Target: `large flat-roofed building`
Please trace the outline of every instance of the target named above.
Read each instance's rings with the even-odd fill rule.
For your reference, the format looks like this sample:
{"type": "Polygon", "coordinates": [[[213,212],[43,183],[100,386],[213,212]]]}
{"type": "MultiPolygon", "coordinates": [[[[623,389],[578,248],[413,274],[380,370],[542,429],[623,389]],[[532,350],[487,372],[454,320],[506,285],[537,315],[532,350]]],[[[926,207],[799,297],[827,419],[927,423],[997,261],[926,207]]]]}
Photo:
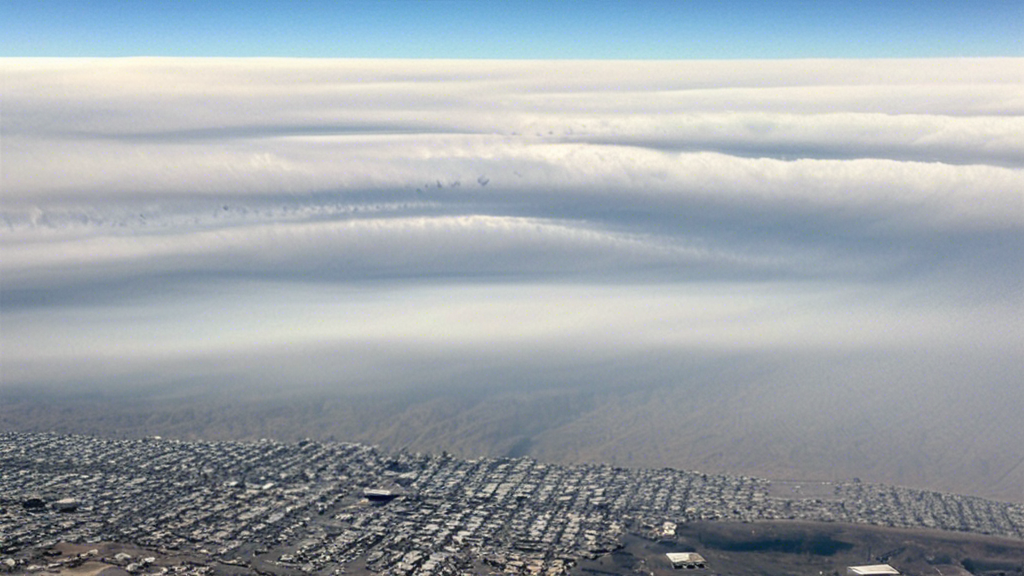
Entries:
{"type": "Polygon", "coordinates": [[[888,564],[877,564],[873,565],[851,566],[847,567],[847,576],[899,576],[900,572],[888,564]]]}
{"type": "Polygon", "coordinates": [[[667,553],[666,555],[674,569],[693,569],[706,567],[706,561],[700,554],[692,552],[682,552],[680,553],[667,553]]]}
{"type": "Polygon", "coordinates": [[[399,493],[386,489],[376,489],[366,488],[363,492],[364,495],[368,500],[376,502],[387,502],[399,496],[399,493]]]}

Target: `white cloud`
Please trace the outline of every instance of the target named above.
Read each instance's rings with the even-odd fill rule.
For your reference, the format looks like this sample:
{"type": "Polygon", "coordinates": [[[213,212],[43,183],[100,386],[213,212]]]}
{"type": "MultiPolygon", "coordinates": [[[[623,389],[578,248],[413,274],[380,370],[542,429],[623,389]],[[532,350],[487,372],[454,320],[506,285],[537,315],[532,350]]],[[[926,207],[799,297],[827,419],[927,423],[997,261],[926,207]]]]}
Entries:
{"type": "MultiPolygon", "coordinates": [[[[118,340],[97,317],[67,325],[74,347],[48,346],[53,328],[97,305],[115,326],[131,326],[134,312],[175,309],[189,293],[215,285],[237,295],[252,278],[292,286],[402,286],[416,310],[384,298],[357,322],[346,309],[329,307],[340,333],[312,330],[312,305],[288,310],[297,320],[268,342],[258,326],[284,298],[262,290],[248,301],[247,312],[229,305],[220,322],[239,329],[214,335],[233,348],[304,344],[308,335],[401,341],[405,337],[444,349],[464,340],[505,343],[549,338],[557,349],[582,340],[598,346],[600,331],[630,335],[636,345],[755,347],[819,345],[905,347],[919,341],[968,344],[1021,341],[1000,319],[1021,313],[1019,255],[1024,243],[1024,94],[1020,59],[891,61],[667,62],[640,63],[239,60],[7,60],[0,61],[5,80],[0,221],[0,296],[4,300],[4,354],[76,350],[73,363],[91,356],[198,353],[172,338],[103,351],[89,343],[118,340]],[[618,286],[614,297],[595,297],[582,309],[566,286],[618,286]],[[479,281],[504,285],[487,304],[459,288],[479,281]],[[740,284],[744,296],[725,301],[696,287],[740,284]],[[421,290],[443,290],[459,302],[448,304],[421,290]],[[905,294],[928,294],[908,313],[905,294]],[[561,285],[549,299],[529,290],[561,285]],[[650,296],[650,286],[673,287],[662,295],[650,296]],[[800,288],[773,292],[779,282],[800,288]]],[[[138,324],[157,333],[186,333],[176,318],[153,312],[138,324]]]]}

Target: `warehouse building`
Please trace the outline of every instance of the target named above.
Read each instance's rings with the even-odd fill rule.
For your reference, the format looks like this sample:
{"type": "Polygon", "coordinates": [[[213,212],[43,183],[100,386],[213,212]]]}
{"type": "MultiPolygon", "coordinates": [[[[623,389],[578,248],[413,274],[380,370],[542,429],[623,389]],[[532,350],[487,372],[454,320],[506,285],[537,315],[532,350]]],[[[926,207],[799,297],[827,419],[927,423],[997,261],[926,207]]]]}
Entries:
{"type": "Polygon", "coordinates": [[[674,569],[701,569],[706,568],[706,560],[700,554],[693,552],[683,552],[681,553],[667,553],[666,555],[674,569]]]}

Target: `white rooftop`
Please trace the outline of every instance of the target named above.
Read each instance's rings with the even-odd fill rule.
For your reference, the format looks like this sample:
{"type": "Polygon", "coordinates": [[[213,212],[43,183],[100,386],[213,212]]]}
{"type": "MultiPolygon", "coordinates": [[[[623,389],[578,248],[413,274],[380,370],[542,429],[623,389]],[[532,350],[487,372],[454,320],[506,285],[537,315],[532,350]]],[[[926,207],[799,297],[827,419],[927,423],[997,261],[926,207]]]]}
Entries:
{"type": "Polygon", "coordinates": [[[680,553],[667,553],[666,555],[672,564],[679,563],[702,563],[706,561],[700,554],[692,552],[682,552],[680,553]]]}
{"type": "Polygon", "coordinates": [[[847,574],[851,576],[873,576],[900,575],[899,571],[887,564],[877,564],[873,565],[851,566],[847,568],[847,574]]]}

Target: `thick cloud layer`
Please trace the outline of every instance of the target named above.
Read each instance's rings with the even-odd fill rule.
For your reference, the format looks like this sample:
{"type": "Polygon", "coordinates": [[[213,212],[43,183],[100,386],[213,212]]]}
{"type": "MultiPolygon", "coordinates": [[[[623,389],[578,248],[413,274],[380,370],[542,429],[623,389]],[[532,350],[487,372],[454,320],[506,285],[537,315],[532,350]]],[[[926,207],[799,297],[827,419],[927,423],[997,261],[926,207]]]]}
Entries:
{"type": "MultiPolygon", "coordinates": [[[[280,387],[297,384],[347,390],[462,382],[486,375],[492,386],[556,385],[584,372],[611,385],[633,371],[663,382],[687,377],[665,358],[674,354],[789,354],[808,367],[817,358],[918,354],[957,360],[960,372],[1018,358],[1024,349],[1021,255],[1024,251],[1024,66],[1020,59],[742,62],[560,62],[245,60],[26,60],[0,60],[4,83],[0,225],[3,386],[22,386],[240,381],[249,386],[280,387]],[[616,370],[578,369],[610,362],[616,370]]],[[[1019,378],[973,383],[1024,407],[1019,378]]],[[[815,389],[811,380],[796,382],[794,390],[815,389]]],[[[890,383],[898,391],[911,368],[890,383]]]]}
{"type": "MultiPolygon", "coordinates": [[[[711,283],[741,287],[756,302],[780,283],[803,292],[863,289],[875,298],[920,292],[928,315],[971,314],[975,307],[1002,306],[1019,313],[1024,214],[1024,63],[1011,59],[966,60],[642,63],[465,62],[129,59],[125,60],[4,60],[2,279],[7,364],[18,363],[10,342],[20,341],[18,316],[51,313],[89,301],[118,309],[127,292],[155,307],[181,297],[179,291],[246,279],[274,283],[375,283],[381,286],[533,285],[694,286],[711,283]]],[[[1019,329],[992,338],[1012,347],[1020,344],[1019,329]]],[[[871,321],[885,323],[869,307],[855,306],[871,321]]]]}

